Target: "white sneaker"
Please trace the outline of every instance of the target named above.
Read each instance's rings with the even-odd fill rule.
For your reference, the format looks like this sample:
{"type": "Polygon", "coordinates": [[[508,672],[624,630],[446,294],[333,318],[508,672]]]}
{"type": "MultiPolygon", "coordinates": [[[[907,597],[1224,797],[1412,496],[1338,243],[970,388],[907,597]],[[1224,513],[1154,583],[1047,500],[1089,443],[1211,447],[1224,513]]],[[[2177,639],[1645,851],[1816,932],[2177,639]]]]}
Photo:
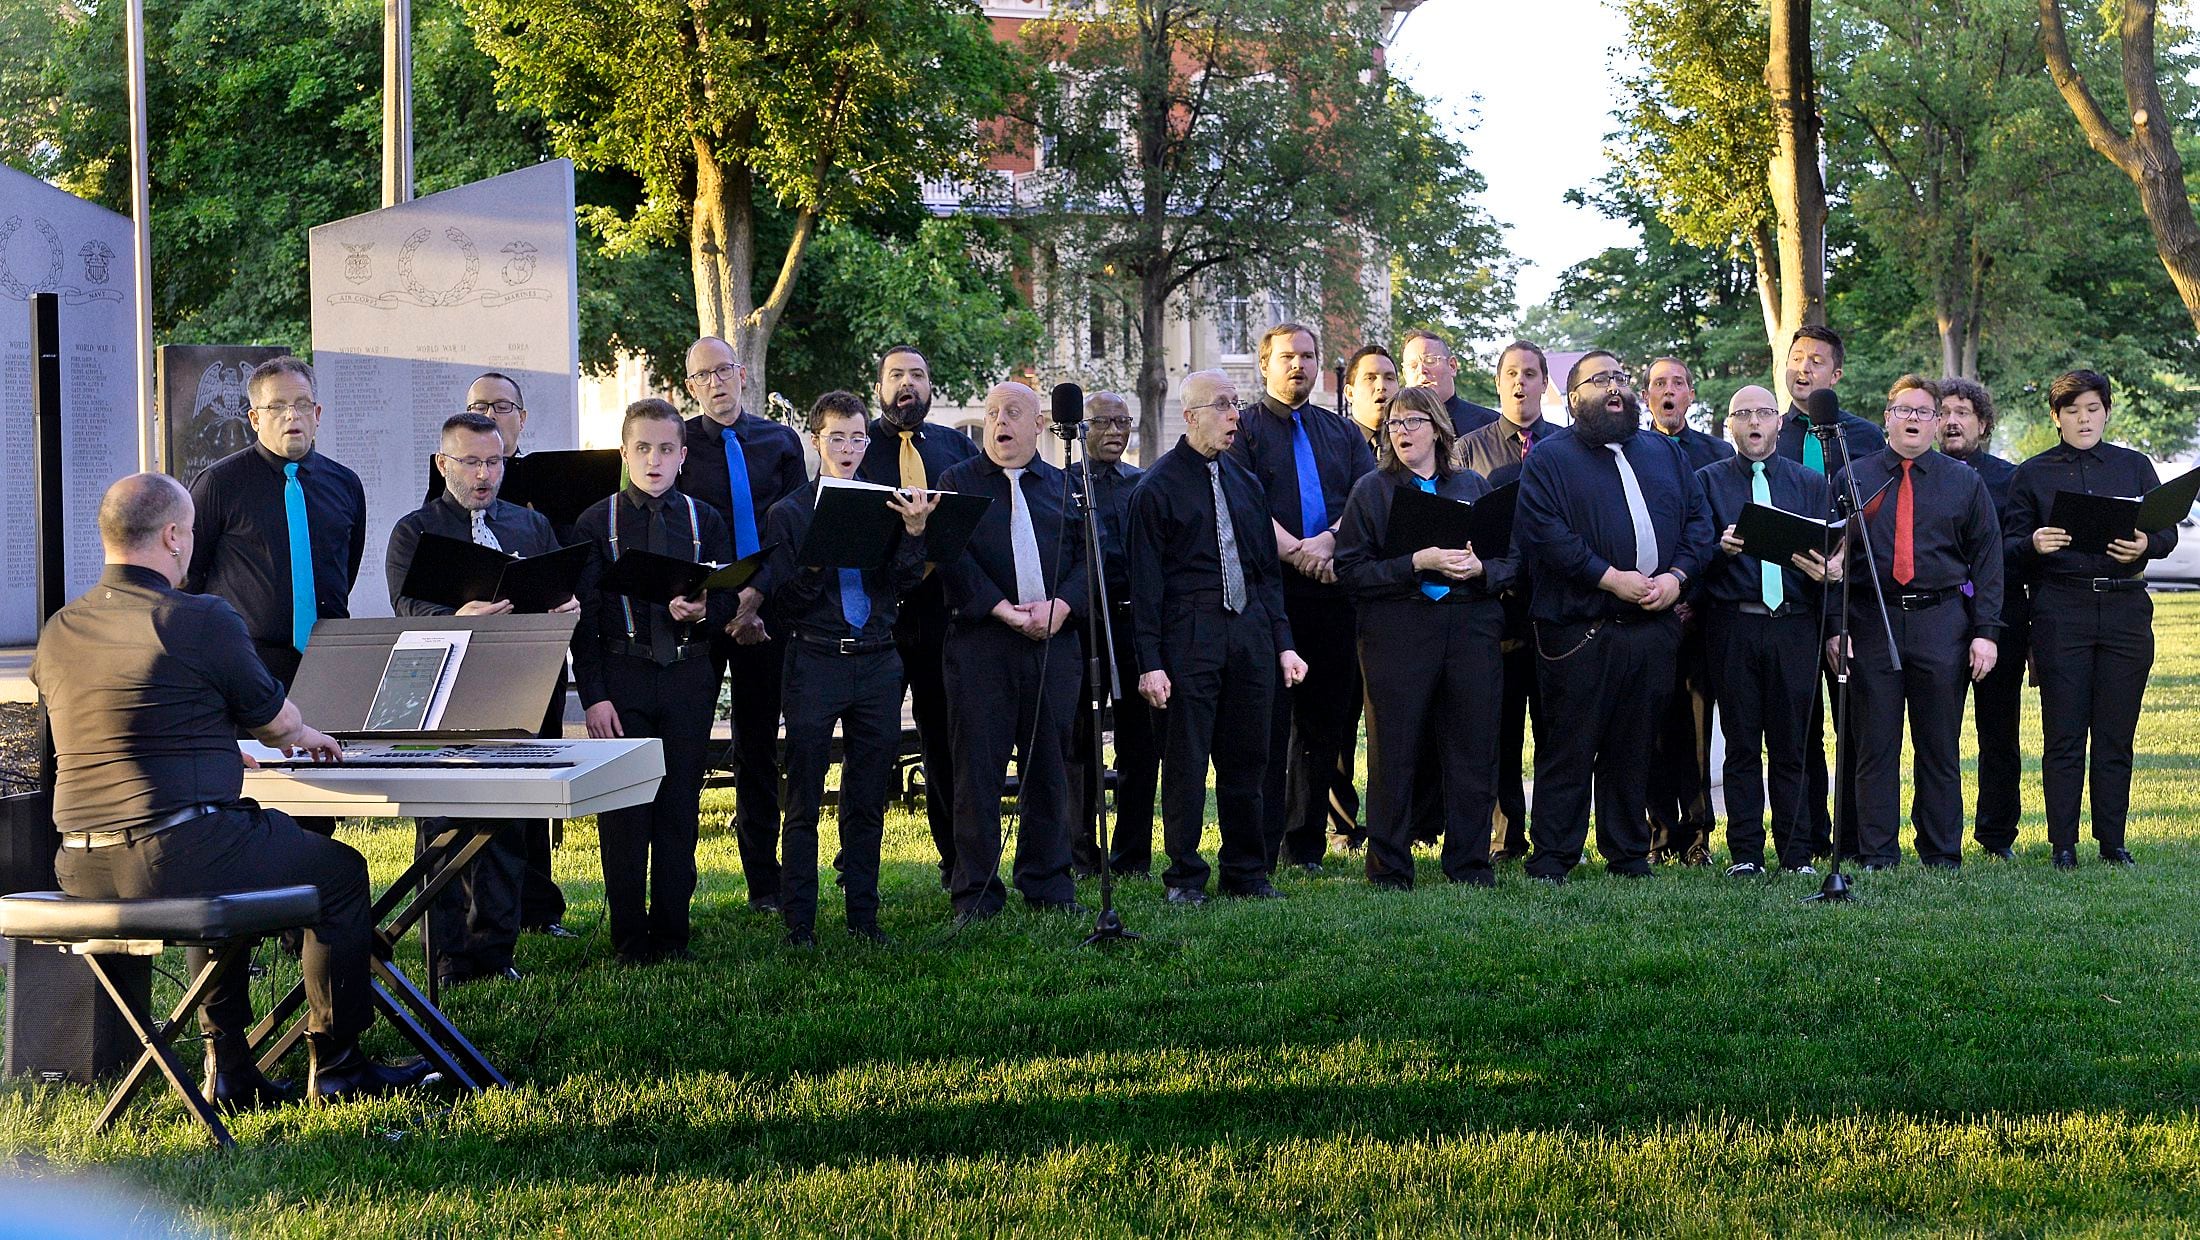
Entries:
{"type": "Polygon", "coordinates": [[[1753,862],[1741,862],[1732,865],[1726,869],[1725,874],[1729,877],[1736,877],[1757,876],[1765,873],[1764,867],[1760,864],[1753,862]]]}
{"type": "Polygon", "coordinates": [[[1806,864],[1798,866],[1784,868],[1784,873],[1814,876],[1819,874],[1814,865],[1806,864]]]}

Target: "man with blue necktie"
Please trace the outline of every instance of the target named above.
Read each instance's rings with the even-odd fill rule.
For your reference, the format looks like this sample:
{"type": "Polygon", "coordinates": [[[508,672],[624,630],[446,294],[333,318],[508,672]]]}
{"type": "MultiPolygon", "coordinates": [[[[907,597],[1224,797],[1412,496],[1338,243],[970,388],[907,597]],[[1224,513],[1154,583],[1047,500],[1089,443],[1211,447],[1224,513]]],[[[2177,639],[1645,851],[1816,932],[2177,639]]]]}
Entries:
{"type": "MultiPolygon", "coordinates": [[[[182,587],[186,592],[219,595],[243,618],[260,661],[287,692],[317,620],[349,618],[348,600],[362,560],[366,533],[366,500],[357,474],[314,449],[320,415],[311,366],[293,356],[273,358],[255,369],[246,384],[255,443],[207,467],[190,485],[195,510],[194,547],[182,587]]],[[[304,818],[300,825],[323,834],[333,834],[333,818],[304,818]]]]}
{"type": "MultiPolygon", "coordinates": [[[[808,480],[801,439],[791,427],[744,412],[741,397],[746,372],[728,342],[710,335],[695,342],[686,354],[687,388],[702,410],[685,422],[687,454],[679,479],[680,490],[717,510],[731,535],[736,559],[760,550],[766,515],[779,500],[802,489],[808,480]]],[[[780,618],[764,607],[765,594],[753,584],[741,591],[735,618],[710,640],[714,684],[731,671],[729,765],[735,775],[736,803],[734,826],[752,910],[778,912],[780,819],[777,753],[785,646],[774,637],[780,618]]]]}
{"type": "MultiPolygon", "coordinates": [[[[1347,420],[1309,402],[1321,366],[1318,339],[1308,326],[1288,321],[1270,328],[1260,339],[1259,358],[1266,395],[1245,414],[1231,452],[1256,478],[1268,501],[1284,578],[1285,613],[1308,671],[1298,687],[1277,690],[1274,701],[1275,722],[1266,785],[1268,862],[1271,870],[1284,862],[1316,875],[1323,867],[1335,772],[1352,769],[1362,692],[1352,601],[1337,582],[1333,565],[1336,531],[1353,484],[1376,467],[1366,438],[1347,420]]],[[[1339,814],[1348,822],[1357,817],[1357,796],[1346,782],[1350,801],[1339,814]]]]}

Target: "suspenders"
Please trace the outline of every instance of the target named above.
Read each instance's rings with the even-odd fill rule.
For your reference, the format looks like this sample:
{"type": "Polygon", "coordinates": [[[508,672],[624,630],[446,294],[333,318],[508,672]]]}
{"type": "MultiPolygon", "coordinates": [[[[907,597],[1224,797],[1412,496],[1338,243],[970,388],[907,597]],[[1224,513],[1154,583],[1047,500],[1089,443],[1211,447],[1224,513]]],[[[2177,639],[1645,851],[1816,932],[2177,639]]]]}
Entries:
{"type": "MultiPolygon", "coordinates": [[[[695,562],[702,562],[699,533],[699,526],[694,500],[683,493],[690,525],[692,554],[695,562]]],[[[609,515],[608,527],[612,562],[616,562],[621,555],[620,536],[617,528],[618,520],[617,497],[614,497],[613,505],[609,515]]],[[[632,612],[631,599],[621,595],[621,604],[629,643],[637,641],[635,619],[632,612]]]]}

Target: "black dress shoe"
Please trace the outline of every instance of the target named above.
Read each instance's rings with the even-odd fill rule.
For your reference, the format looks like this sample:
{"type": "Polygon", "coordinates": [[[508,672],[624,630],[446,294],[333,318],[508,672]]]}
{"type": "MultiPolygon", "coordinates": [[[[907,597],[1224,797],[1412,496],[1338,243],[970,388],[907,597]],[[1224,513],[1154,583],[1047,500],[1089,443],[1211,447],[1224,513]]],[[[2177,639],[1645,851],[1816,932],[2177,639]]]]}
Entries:
{"type": "Polygon", "coordinates": [[[558,922],[552,922],[541,925],[525,927],[526,933],[541,935],[555,939],[577,939],[582,936],[558,922]]]}
{"type": "Polygon", "coordinates": [[[749,899],[748,906],[752,912],[776,914],[781,911],[779,901],[776,896],[755,896],[749,899]]]}
{"type": "Polygon", "coordinates": [[[1167,890],[1166,903],[1187,906],[1199,906],[1207,902],[1209,898],[1204,890],[1197,888],[1172,887],[1167,890]]]}
{"type": "Polygon", "coordinates": [[[376,1096],[438,1081],[442,1076],[423,1059],[413,1059],[387,1064],[368,1057],[356,1045],[324,1062],[317,1050],[312,1056],[307,1089],[308,1094],[318,1100],[330,1101],[376,1096]]]}
{"type": "Polygon", "coordinates": [[[1286,898],[1283,892],[1265,879],[1261,879],[1241,889],[1225,889],[1224,894],[1234,898],[1268,900],[1278,900],[1286,898]]]}
{"type": "Polygon", "coordinates": [[[893,941],[874,923],[851,924],[847,927],[848,933],[852,936],[880,946],[889,946],[893,941]]]}
{"type": "Polygon", "coordinates": [[[270,1080],[248,1059],[235,1069],[224,1071],[217,1067],[211,1044],[207,1048],[205,1071],[201,1092],[208,1102],[224,1112],[251,1110],[280,1105],[297,1100],[298,1092],[293,1082],[270,1080]]]}
{"type": "Polygon", "coordinates": [[[2125,867],[2135,867],[2135,859],[2127,848],[2119,847],[2104,847],[2100,850],[2103,862],[2125,867]]]}
{"type": "Polygon", "coordinates": [[[1493,872],[1487,869],[1471,869],[1458,876],[1449,879],[1453,884],[1488,888],[1494,888],[1496,884],[1493,872]]]}
{"type": "Polygon", "coordinates": [[[1988,857],[2007,861],[2015,859],[2013,848],[2005,845],[1987,846],[1982,849],[1988,857]]]}
{"type": "Polygon", "coordinates": [[[1080,903],[1073,900],[1067,901],[1027,901],[1027,907],[1031,912],[1046,914],[1061,914],[1080,918],[1090,916],[1092,911],[1080,903]]]}
{"type": "Polygon", "coordinates": [[[783,945],[789,948],[800,949],[814,949],[817,945],[813,932],[806,928],[787,931],[782,941],[783,945]]]}
{"type": "Polygon", "coordinates": [[[1512,850],[1500,849],[1492,852],[1490,859],[1493,866],[1520,859],[1521,854],[1512,850]]]}
{"type": "Polygon", "coordinates": [[[2057,848],[2053,850],[2052,863],[2055,869],[2068,871],[2077,869],[2077,863],[2075,850],[2071,848],[2057,848]]]}

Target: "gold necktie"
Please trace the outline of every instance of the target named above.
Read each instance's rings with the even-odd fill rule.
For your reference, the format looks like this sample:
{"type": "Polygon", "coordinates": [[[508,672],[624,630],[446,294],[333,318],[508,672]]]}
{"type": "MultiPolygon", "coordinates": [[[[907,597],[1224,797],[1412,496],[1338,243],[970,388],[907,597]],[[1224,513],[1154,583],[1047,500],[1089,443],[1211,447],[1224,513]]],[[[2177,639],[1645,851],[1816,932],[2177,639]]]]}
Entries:
{"type": "Polygon", "coordinates": [[[924,464],[915,442],[915,432],[910,430],[899,431],[901,439],[898,463],[901,487],[915,490],[925,489],[928,483],[924,464]]]}

